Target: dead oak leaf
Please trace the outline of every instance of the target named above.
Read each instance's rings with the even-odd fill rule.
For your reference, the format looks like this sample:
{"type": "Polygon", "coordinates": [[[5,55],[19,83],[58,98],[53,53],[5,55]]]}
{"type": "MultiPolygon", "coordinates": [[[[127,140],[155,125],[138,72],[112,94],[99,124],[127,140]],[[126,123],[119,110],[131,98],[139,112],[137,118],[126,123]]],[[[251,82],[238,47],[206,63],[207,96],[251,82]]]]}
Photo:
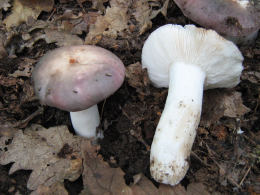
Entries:
{"type": "Polygon", "coordinates": [[[139,32],[140,36],[142,34],[152,27],[152,22],[151,20],[155,18],[159,13],[162,13],[165,17],[167,13],[168,3],[169,5],[169,0],[166,0],[161,8],[154,10],[153,9],[152,3],[156,2],[156,0],[155,1],[139,0],[135,0],[133,4],[133,8],[134,12],[132,14],[138,23],[139,32]]]}
{"type": "Polygon", "coordinates": [[[36,60],[28,58],[24,58],[19,64],[18,71],[17,69],[14,73],[10,74],[9,75],[9,76],[17,78],[18,77],[29,77],[27,78],[31,77],[32,72],[33,68],[33,64],[37,61],[36,60]]]}
{"type": "Polygon", "coordinates": [[[54,1],[52,0],[47,0],[43,1],[39,0],[14,0],[13,5],[12,13],[2,22],[6,25],[7,29],[9,29],[13,26],[17,26],[23,22],[27,22],[29,18],[37,19],[37,18],[42,11],[51,11],[52,7],[53,9],[54,1]]]}
{"type": "Polygon", "coordinates": [[[210,194],[206,189],[205,185],[202,183],[190,183],[187,187],[187,195],[210,195],[210,194]]]}
{"type": "Polygon", "coordinates": [[[241,96],[241,93],[236,91],[231,90],[225,90],[221,89],[221,90],[216,89],[214,90],[210,90],[206,92],[203,98],[204,98],[202,115],[200,125],[207,127],[208,127],[212,124],[217,122],[220,118],[224,116],[233,118],[242,116],[248,112],[250,111],[250,109],[246,107],[243,103],[241,96]]]}
{"type": "Polygon", "coordinates": [[[130,64],[126,69],[126,77],[127,81],[131,87],[138,88],[147,87],[149,83],[149,78],[147,73],[146,70],[142,69],[142,66],[140,62],[136,62],[138,63],[130,64]]]}
{"type": "Polygon", "coordinates": [[[173,187],[168,185],[161,184],[159,188],[155,187],[153,183],[146,177],[140,173],[140,178],[131,187],[125,184],[124,176],[124,172],[119,168],[111,168],[108,163],[105,162],[100,155],[96,154],[99,148],[99,146],[92,145],[90,140],[84,140],[82,143],[82,151],[84,160],[83,167],[84,167],[83,174],[83,180],[84,190],[80,193],[83,195],[98,195],[102,194],[107,195],[154,195],[162,194],[175,195],[181,194],[185,195],[185,189],[183,186],[179,185],[173,187]]]}
{"type": "Polygon", "coordinates": [[[11,8],[10,0],[1,0],[0,3],[0,10],[3,9],[5,11],[7,11],[10,6],[11,8]]]}
{"type": "Polygon", "coordinates": [[[33,191],[30,195],[67,195],[69,194],[65,188],[63,183],[58,182],[56,183],[55,183],[50,186],[46,186],[42,185],[38,186],[37,190],[33,191]]]}
{"type": "Polygon", "coordinates": [[[159,188],[155,187],[153,183],[146,177],[143,174],[141,178],[135,185],[131,186],[128,190],[128,193],[124,193],[130,195],[159,195],[157,194],[164,195],[186,195],[186,191],[184,187],[181,185],[180,184],[173,186],[161,184],[160,183],[159,188]]]}
{"type": "Polygon", "coordinates": [[[101,41],[103,36],[115,39],[119,36],[129,39],[129,37],[133,36],[134,31],[137,36],[142,34],[153,26],[151,20],[156,17],[160,13],[166,16],[169,0],[166,0],[163,4],[161,8],[160,7],[154,10],[153,3],[159,1],[153,0],[155,1],[139,0],[128,1],[120,0],[112,0],[108,2],[110,3],[110,7],[107,7],[105,11],[105,15],[97,16],[95,24],[90,24],[89,28],[89,32],[85,40],[85,44],[96,44],[101,41]],[[136,21],[132,21],[133,18],[136,21]]]}
{"type": "Polygon", "coordinates": [[[47,43],[56,43],[59,47],[66,46],[75,45],[79,45],[83,44],[83,40],[76,35],[71,34],[64,31],[59,31],[47,28],[45,29],[44,30],[45,34],[44,38],[47,43]]]}
{"type": "Polygon", "coordinates": [[[23,131],[19,129],[12,139],[4,136],[0,138],[0,164],[4,165],[9,163],[14,162],[9,172],[10,175],[17,170],[23,169],[28,170],[33,170],[27,184],[27,188],[34,190],[40,185],[49,186],[59,181],[63,182],[64,179],[68,179],[72,181],[76,180],[80,176],[82,168],[82,160],[80,150],[80,146],[81,138],[71,135],[66,126],[59,126],[46,129],[39,125],[33,125],[23,131]]]}
{"type": "Polygon", "coordinates": [[[97,154],[98,146],[93,146],[89,140],[85,140],[82,144],[82,150],[84,162],[83,165],[84,168],[83,173],[83,182],[84,188],[83,192],[80,193],[83,194],[89,194],[93,195],[106,194],[121,194],[121,193],[123,189],[128,187],[125,183],[123,176],[124,176],[124,172],[119,168],[111,168],[108,163],[107,163],[103,161],[101,156],[97,154]]]}
{"type": "Polygon", "coordinates": [[[108,7],[104,16],[101,15],[96,18],[96,22],[94,24],[90,24],[89,28],[89,32],[86,37],[85,42],[87,44],[95,44],[100,41],[103,35],[116,39],[119,33],[128,28],[127,22],[129,21],[129,17],[127,14],[129,3],[129,1],[119,0],[111,0],[110,3],[111,7],[108,7]]]}

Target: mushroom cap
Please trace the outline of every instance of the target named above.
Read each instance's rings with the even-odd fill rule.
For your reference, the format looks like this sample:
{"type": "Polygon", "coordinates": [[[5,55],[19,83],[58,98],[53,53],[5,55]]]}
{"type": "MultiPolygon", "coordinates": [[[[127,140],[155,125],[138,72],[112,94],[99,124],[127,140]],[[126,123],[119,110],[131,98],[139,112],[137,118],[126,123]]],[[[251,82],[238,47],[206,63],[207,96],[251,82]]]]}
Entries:
{"type": "Polygon", "coordinates": [[[120,59],[108,50],[96,46],[84,45],[77,46],[72,46],[62,47],[49,52],[44,56],[43,56],[34,69],[32,76],[36,94],[39,98],[42,104],[44,104],[68,111],[79,111],[84,110],[97,103],[103,100],[115,92],[120,87],[123,82],[125,74],[125,67],[120,59]]]}
{"type": "Polygon", "coordinates": [[[186,16],[192,20],[206,28],[210,28],[215,30],[219,33],[225,36],[232,37],[245,37],[252,34],[252,33],[257,32],[260,27],[260,14],[256,7],[258,6],[250,0],[174,0],[175,2],[180,8],[184,14],[186,16]]]}
{"type": "Polygon", "coordinates": [[[214,31],[196,27],[193,25],[187,25],[183,27],[179,25],[168,24],[161,27],[152,32],[151,34],[145,42],[142,51],[142,66],[147,69],[150,79],[156,87],[168,87],[169,79],[169,67],[179,62],[199,67],[206,75],[204,86],[205,89],[225,87],[223,88],[228,88],[236,86],[239,82],[241,73],[243,69],[242,63],[243,57],[235,44],[223,38],[214,31]]]}

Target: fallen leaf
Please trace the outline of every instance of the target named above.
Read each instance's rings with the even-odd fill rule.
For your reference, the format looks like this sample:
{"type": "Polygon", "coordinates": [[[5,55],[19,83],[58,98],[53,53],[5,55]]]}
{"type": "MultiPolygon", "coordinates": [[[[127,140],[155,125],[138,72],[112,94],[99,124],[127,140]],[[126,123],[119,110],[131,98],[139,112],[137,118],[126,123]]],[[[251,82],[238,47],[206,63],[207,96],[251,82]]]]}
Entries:
{"type": "Polygon", "coordinates": [[[206,189],[205,185],[202,183],[190,183],[187,187],[187,195],[210,195],[210,194],[206,189]]]}
{"type": "Polygon", "coordinates": [[[134,35],[131,33],[136,32],[136,37],[142,34],[152,27],[152,23],[151,20],[156,17],[160,13],[166,16],[169,0],[166,0],[163,4],[161,8],[157,6],[155,11],[153,4],[156,2],[159,3],[159,1],[153,0],[155,1],[137,0],[132,1],[116,0],[112,0],[108,2],[110,3],[110,7],[107,7],[105,11],[105,15],[97,16],[95,24],[90,24],[89,31],[85,40],[85,44],[96,44],[101,40],[103,36],[111,38],[116,39],[120,36],[126,38],[131,37],[134,35]],[[131,22],[131,19],[135,19],[135,22],[131,22]]]}
{"type": "Polygon", "coordinates": [[[44,29],[45,33],[45,39],[47,43],[56,43],[59,47],[64,46],[75,45],[79,45],[83,44],[83,40],[76,35],[73,35],[69,33],[63,31],[59,31],[50,29],[44,29]]]}
{"type": "Polygon", "coordinates": [[[68,193],[63,184],[59,182],[58,182],[56,183],[55,183],[50,186],[46,186],[42,185],[38,186],[37,190],[33,191],[30,195],[68,195],[68,193]]]}
{"type": "Polygon", "coordinates": [[[85,40],[86,45],[87,44],[94,44],[100,41],[103,35],[116,39],[119,32],[123,32],[122,31],[127,29],[128,27],[129,16],[127,14],[129,3],[130,5],[129,1],[119,0],[111,0],[110,3],[110,7],[107,8],[104,16],[101,15],[97,17],[95,24],[90,24],[89,31],[85,40]]]}
{"type": "Polygon", "coordinates": [[[251,83],[258,84],[260,81],[260,72],[256,71],[245,71],[243,75],[242,73],[241,79],[250,81],[251,83]]]}
{"type": "Polygon", "coordinates": [[[156,17],[159,13],[161,13],[166,17],[169,0],[166,0],[161,8],[159,9],[154,10],[150,3],[154,1],[139,0],[135,1],[134,1],[133,8],[135,10],[133,13],[133,15],[138,22],[138,30],[140,35],[142,34],[152,27],[152,22],[151,20],[156,17]]]}
{"type": "Polygon", "coordinates": [[[15,77],[26,77],[30,78],[32,73],[33,65],[36,61],[36,60],[28,58],[26,58],[19,64],[18,71],[17,69],[14,73],[10,74],[9,75],[9,76],[17,78],[15,77]]]}
{"type": "Polygon", "coordinates": [[[210,90],[205,93],[203,103],[203,108],[202,115],[200,123],[200,125],[207,127],[208,127],[212,124],[216,123],[220,118],[224,116],[234,118],[243,116],[245,114],[251,110],[242,104],[244,103],[243,102],[241,97],[241,93],[236,91],[231,90],[218,90],[214,89],[216,90],[210,90]]]}
{"type": "Polygon", "coordinates": [[[83,194],[90,194],[94,195],[107,194],[121,194],[122,190],[129,187],[125,184],[124,177],[124,172],[119,168],[111,168],[108,163],[104,162],[101,156],[97,154],[97,151],[99,146],[94,146],[92,145],[90,140],[84,140],[82,146],[82,150],[84,162],[83,167],[84,167],[83,174],[83,180],[84,188],[83,192],[80,193],[83,194]]]}
{"type": "Polygon", "coordinates": [[[140,62],[136,62],[138,63],[130,64],[126,69],[126,77],[128,84],[132,87],[137,88],[141,88],[147,86],[149,84],[149,80],[148,75],[146,71],[147,70],[142,69],[142,64],[141,66],[140,62]]]}
{"type": "Polygon", "coordinates": [[[159,185],[159,188],[155,187],[153,183],[146,177],[143,174],[139,182],[127,189],[128,190],[127,192],[129,193],[125,193],[123,194],[134,195],[186,195],[186,191],[184,187],[180,184],[173,186],[162,184],[159,185]]]}
{"type": "Polygon", "coordinates": [[[11,8],[10,0],[1,0],[0,3],[0,10],[3,9],[5,11],[7,11],[10,6],[11,8]]]}
{"type": "Polygon", "coordinates": [[[223,141],[227,138],[228,133],[226,127],[221,125],[219,125],[215,127],[211,130],[211,134],[217,138],[218,140],[223,141]]]}
{"type": "Polygon", "coordinates": [[[28,181],[27,186],[29,189],[34,190],[40,185],[49,186],[57,182],[63,182],[64,179],[68,179],[72,181],[76,180],[81,174],[82,166],[82,160],[80,150],[81,137],[71,135],[66,126],[59,126],[46,129],[39,125],[33,125],[23,131],[19,129],[11,141],[9,137],[4,136],[0,138],[0,164],[4,165],[13,162],[9,174],[11,174],[20,169],[33,170],[28,181]]]}
{"type": "Polygon", "coordinates": [[[23,85],[24,81],[18,78],[10,77],[5,77],[2,75],[0,75],[0,85],[7,87],[18,85],[23,85]]]}
{"type": "Polygon", "coordinates": [[[0,32],[0,59],[1,59],[7,56],[8,54],[5,48],[5,44],[6,36],[5,32],[1,31],[0,32]]]}
{"type": "Polygon", "coordinates": [[[54,1],[52,0],[48,0],[44,1],[38,0],[14,0],[13,5],[12,14],[7,17],[3,22],[6,26],[8,30],[9,29],[13,26],[17,26],[23,22],[27,22],[27,20],[31,18],[36,19],[42,11],[51,11],[52,7],[53,9],[54,1]]]}
{"type": "Polygon", "coordinates": [[[136,179],[135,183],[130,186],[125,184],[124,176],[124,172],[119,168],[111,168],[108,163],[103,160],[101,156],[97,154],[98,150],[100,146],[96,145],[92,145],[90,140],[84,140],[82,143],[82,149],[84,161],[83,166],[84,167],[83,174],[83,178],[84,190],[80,193],[83,195],[96,195],[105,194],[118,195],[122,194],[127,195],[156,195],[160,194],[171,195],[178,195],[180,194],[185,195],[185,188],[180,185],[173,186],[165,185],[161,184],[159,188],[155,187],[155,185],[146,177],[142,174],[138,174],[138,179],[136,179]]]}

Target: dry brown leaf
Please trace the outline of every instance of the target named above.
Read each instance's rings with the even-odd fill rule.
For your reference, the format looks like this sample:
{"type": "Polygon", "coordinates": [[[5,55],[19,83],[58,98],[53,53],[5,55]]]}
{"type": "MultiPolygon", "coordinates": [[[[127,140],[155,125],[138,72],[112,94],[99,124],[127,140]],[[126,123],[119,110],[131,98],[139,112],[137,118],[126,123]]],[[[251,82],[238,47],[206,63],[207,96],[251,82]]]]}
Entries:
{"type": "Polygon", "coordinates": [[[83,179],[84,189],[82,193],[80,194],[90,194],[94,195],[107,194],[120,194],[123,189],[128,188],[128,187],[125,183],[123,176],[124,176],[124,172],[119,168],[111,168],[108,163],[107,163],[103,161],[101,156],[96,154],[99,146],[93,146],[89,140],[84,140],[82,146],[82,150],[84,162],[83,167],[84,167],[83,174],[83,179]]]}
{"type": "Polygon", "coordinates": [[[168,185],[160,184],[159,188],[155,187],[153,183],[146,177],[143,174],[141,178],[139,181],[139,182],[132,186],[128,190],[128,194],[131,195],[186,195],[186,191],[184,187],[181,185],[180,184],[173,186],[168,185]]]}
{"type": "Polygon", "coordinates": [[[78,37],[77,35],[73,35],[69,33],[63,31],[59,31],[50,29],[44,29],[45,33],[45,39],[47,43],[55,43],[60,47],[62,46],[77,45],[83,44],[83,40],[78,37]]]}
{"type": "Polygon", "coordinates": [[[36,61],[36,60],[28,58],[24,58],[26,59],[23,59],[22,63],[19,64],[18,71],[17,69],[14,73],[10,74],[9,75],[9,76],[17,78],[18,77],[26,77],[30,78],[32,73],[33,65],[36,61]]]}
{"type": "Polygon", "coordinates": [[[123,193],[121,194],[134,195],[186,195],[186,191],[184,187],[180,184],[173,186],[168,185],[160,184],[159,188],[155,187],[153,183],[146,177],[142,175],[141,179],[134,185],[130,187],[129,187],[124,191],[128,193],[123,193]]]}
{"type": "Polygon", "coordinates": [[[38,186],[37,190],[33,191],[30,195],[68,195],[68,193],[63,184],[59,182],[58,182],[56,183],[55,183],[50,186],[46,186],[42,185],[38,186]]]}
{"type": "Polygon", "coordinates": [[[224,116],[233,118],[242,116],[251,110],[250,109],[243,105],[243,102],[241,97],[241,93],[236,91],[225,90],[221,89],[223,90],[211,90],[207,91],[204,95],[203,110],[200,125],[207,127],[208,127],[212,124],[216,123],[220,118],[224,116]]]}
{"type": "Polygon", "coordinates": [[[246,107],[243,103],[240,92],[235,92],[235,91],[230,94],[226,94],[223,99],[222,101],[223,101],[224,112],[224,116],[229,117],[237,117],[242,116],[248,112],[250,111],[250,109],[246,107]]]}
{"type": "Polygon", "coordinates": [[[10,0],[1,0],[0,3],[0,10],[3,9],[5,11],[7,11],[10,6],[11,8],[10,0]]]}
{"type": "Polygon", "coordinates": [[[23,22],[27,22],[29,18],[37,19],[37,18],[42,11],[51,11],[52,7],[53,9],[54,1],[52,0],[44,0],[46,1],[38,0],[14,0],[13,5],[12,14],[7,17],[3,22],[6,25],[7,29],[10,29],[10,27],[15,26],[17,26],[23,22]]]}
{"type": "Polygon", "coordinates": [[[18,85],[23,85],[24,81],[18,78],[9,77],[5,77],[2,75],[0,75],[0,85],[7,87],[18,85]]]}
{"type": "Polygon", "coordinates": [[[101,156],[97,154],[99,146],[92,145],[90,140],[86,140],[82,142],[82,149],[84,161],[83,166],[84,166],[83,177],[84,190],[80,193],[83,195],[98,195],[102,194],[113,195],[118,195],[122,194],[127,195],[156,195],[160,194],[171,195],[176,195],[181,194],[185,195],[185,190],[183,186],[179,185],[173,187],[166,185],[160,185],[159,189],[155,187],[153,183],[146,177],[140,173],[138,180],[131,187],[125,184],[124,176],[124,172],[119,168],[111,168],[108,163],[104,162],[101,156]]]}
{"type": "Polygon", "coordinates": [[[209,195],[211,194],[207,191],[205,186],[203,185],[205,184],[199,183],[192,183],[188,185],[187,188],[187,195],[209,195]]]}
{"type": "Polygon", "coordinates": [[[135,1],[133,6],[135,11],[134,10],[133,15],[138,22],[139,33],[140,35],[142,34],[152,27],[152,22],[151,20],[156,17],[159,13],[162,13],[165,17],[167,13],[168,3],[169,5],[169,0],[166,0],[161,8],[156,10],[153,10],[153,8],[150,4],[154,1],[139,0],[137,0],[135,1]]]}
{"type": "Polygon", "coordinates": [[[131,1],[119,0],[110,0],[110,6],[112,7],[107,7],[104,17],[103,15],[97,16],[95,24],[90,24],[89,32],[85,40],[85,44],[97,44],[102,38],[104,36],[114,39],[116,39],[119,35],[125,38],[129,36],[131,37],[131,33],[135,31],[138,35],[142,34],[147,30],[153,26],[151,20],[156,17],[160,13],[166,15],[167,8],[168,6],[169,0],[166,0],[161,8],[154,10],[152,5],[156,1],[138,0],[131,1]],[[132,24],[131,17],[135,19],[137,24],[132,24]]]}
{"type": "Polygon", "coordinates": [[[130,64],[126,69],[126,77],[127,81],[131,87],[138,88],[140,88],[148,85],[149,83],[149,79],[147,73],[142,67],[140,63],[141,62],[136,62],[138,63],[130,64]]]}
{"type": "Polygon", "coordinates": [[[8,55],[4,46],[5,34],[4,33],[0,31],[0,59],[1,59],[7,56],[8,55]]]}
{"type": "Polygon", "coordinates": [[[6,137],[0,137],[0,164],[4,165],[9,163],[14,162],[9,172],[9,174],[21,169],[32,170],[30,177],[27,184],[27,188],[34,190],[40,185],[49,186],[59,181],[63,182],[64,179],[68,179],[72,181],[76,180],[80,176],[82,168],[82,161],[80,149],[81,138],[71,135],[66,126],[59,126],[46,129],[39,125],[33,125],[23,131],[18,129],[10,144],[10,138],[6,137]]]}
{"type": "Polygon", "coordinates": [[[117,38],[118,33],[123,31],[127,29],[128,27],[127,23],[129,19],[129,17],[127,14],[129,3],[130,5],[129,1],[121,0],[111,0],[110,3],[111,7],[106,8],[106,14],[103,16],[101,15],[97,17],[95,24],[90,24],[89,31],[89,32],[85,40],[86,45],[87,44],[94,44],[100,41],[103,35],[113,38],[117,38]]]}
{"type": "Polygon", "coordinates": [[[241,79],[245,80],[249,80],[251,83],[258,84],[260,81],[260,72],[256,71],[245,71],[244,74],[243,73],[241,79]]]}

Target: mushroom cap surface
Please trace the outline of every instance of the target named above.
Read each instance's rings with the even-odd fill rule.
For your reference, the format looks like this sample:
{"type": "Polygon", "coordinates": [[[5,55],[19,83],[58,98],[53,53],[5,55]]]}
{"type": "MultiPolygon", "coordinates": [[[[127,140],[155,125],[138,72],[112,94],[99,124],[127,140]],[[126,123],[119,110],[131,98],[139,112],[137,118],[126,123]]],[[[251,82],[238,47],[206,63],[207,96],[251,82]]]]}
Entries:
{"type": "Polygon", "coordinates": [[[255,8],[259,5],[255,5],[251,0],[174,0],[175,2],[180,8],[184,14],[186,16],[192,20],[206,28],[210,28],[215,30],[219,33],[226,36],[239,37],[243,36],[245,37],[257,31],[260,27],[260,11],[255,8]]]}
{"type": "Polygon", "coordinates": [[[84,110],[97,103],[103,100],[115,92],[120,87],[124,80],[125,72],[125,68],[121,60],[115,55],[109,51],[100,47],[87,45],[80,45],[78,46],[72,46],[62,47],[49,52],[44,56],[43,56],[34,69],[32,77],[36,94],[39,98],[42,104],[51,106],[68,111],[79,111],[84,110]]]}
{"type": "Polygon", "coordinates": [[[216,88],[222,88],[220,87],[228,88],[236,86],[239,82],[241,73],[243,69],[242,63],[243,57],[236,45],[229,41],[223,38],[214,31],[196,27],[193,25],[187,25],[183,27],[180,25],[167,24],[157,29],[153,32],[151,34],[145,42],[142,51],[142,66],[147,69],[150,79],[156,87],[168,87],[169,79],[169,70],[170,66],[174,66],[174,64],[179,62],[200,67],[202,71],[204,71],[206,75],[204,86],[205,89],[216,88]]]}

